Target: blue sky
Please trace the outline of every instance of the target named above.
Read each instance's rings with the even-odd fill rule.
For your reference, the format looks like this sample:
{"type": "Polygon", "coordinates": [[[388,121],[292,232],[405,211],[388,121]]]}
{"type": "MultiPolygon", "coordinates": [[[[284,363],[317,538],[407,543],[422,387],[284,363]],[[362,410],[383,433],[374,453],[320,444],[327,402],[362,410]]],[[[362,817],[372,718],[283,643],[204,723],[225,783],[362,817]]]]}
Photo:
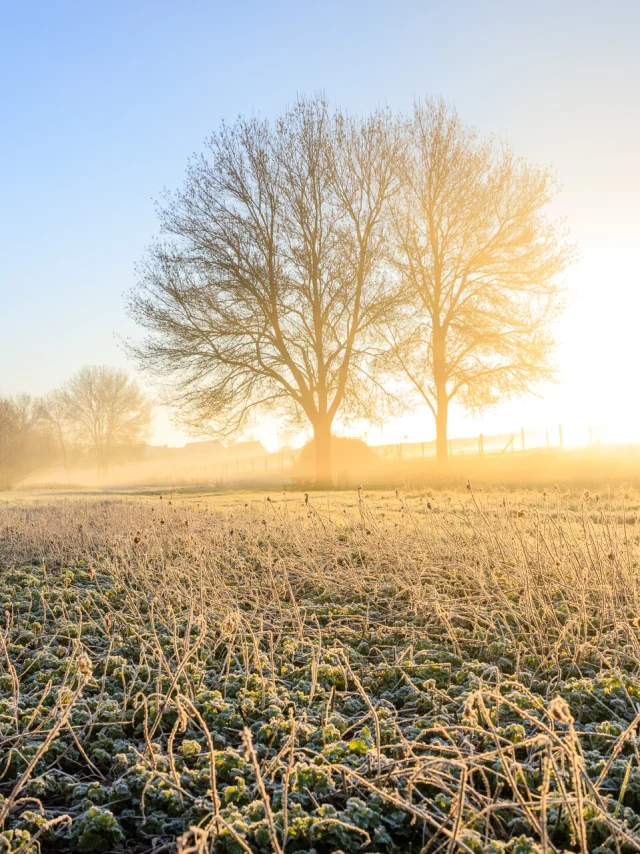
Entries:
{"type": "MultiPolygon", "coordinates": [[[[540,400],[500,407],[485,420],[485,429],[503,429],[521,418],[544,420],[567,406],[584,421],[598,415],[590,410],[594,384],[602,384],[617,418],[640,424],[640,406],[629,402],[627,372],[637,364],[637,311],[640,306],[637,248],[640,244],[640,67],[640,2],[610,2],[433,0],[429,2],[195,2],[0,0],[0,330],[0,392],[44,392],[59,384],[84,363],[128,365],[115,336],[136,334],[123,308],[123,294],[134,282],[134,267],[157,229],[153,199],[181,182],[187,160],[222,119],[232,120],[238,113],[276,114],[299,94],[323,90],[333,102],[359,112],[383,103],[401,111],[421,95],[441,95],[454,102],[467,122],[507,137],[518,153],[556,168],[565,189],[555,209],[569,221],[584,258],[570,275],[573,303],[559,331],[562,382],[540,400]]],[[[167,418],[158,419],[157,439],[172,440],[167,418]]],[[[430,439],[433,429],[425,418],[424,427],[397,427],[430,439]]],[[[467,428],[461,414],[456,426],[467,428]]]]}

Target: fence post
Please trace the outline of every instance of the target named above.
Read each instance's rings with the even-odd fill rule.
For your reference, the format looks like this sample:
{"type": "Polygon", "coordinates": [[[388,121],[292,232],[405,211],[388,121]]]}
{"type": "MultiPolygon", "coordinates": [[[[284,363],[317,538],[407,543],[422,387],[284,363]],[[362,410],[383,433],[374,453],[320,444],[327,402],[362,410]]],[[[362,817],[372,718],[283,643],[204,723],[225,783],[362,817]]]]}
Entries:
{"type": "Polygon", "coordinates": [[[559,443],[561,450],[563,447],[563,429],[561,424],[558,425],[559,437],[559,443]]]}
{"type": "Polygon", "coordinates": [[[425,453],[424,446],[424,442],[422,442],[421,445],[422,456],[424,459],[425,453]]]}
{"type": "Polygon", "coordinates": [[[549,431],[550,430],[546,429],[546,444],[548,448],[549,446],[549,431]]]}
{"type": "Polygon", "coordinates": [[[521,437],[522,451],[524,454],[525,448],[525,434],[524,427],[521,427],[521,437]]]}
{"type": "Polygon", "coordinates": [[[478,447],[479,455],[483,455],[483,435],[481,432],[478,437],[478,447]]]}
{"type": "Polygon", "coordinates": [[[515,434],[512,434],[511,441],[511,448],[513,454],[515,451],[515,434]]]}

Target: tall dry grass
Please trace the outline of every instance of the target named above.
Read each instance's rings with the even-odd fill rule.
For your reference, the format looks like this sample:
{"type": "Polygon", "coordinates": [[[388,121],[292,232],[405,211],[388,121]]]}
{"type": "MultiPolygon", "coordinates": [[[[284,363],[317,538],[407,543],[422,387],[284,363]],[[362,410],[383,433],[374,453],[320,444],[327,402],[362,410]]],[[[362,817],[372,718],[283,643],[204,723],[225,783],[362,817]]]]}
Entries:
{"type": "MultiPolygon", "coordinates": [[[[0,750],[5,756],[31,741],[39,745],[37,758],[20,775],[0,780],[4,800],[0,826],[16,821],[30,776],[68,723],[63,715],[89,690],[104,694],[109,652],[126,635],[138,650],[130,665],[150,669],[145,690],[124,687],[118,710],[124,720],[143,709],[139,762],[185,797],[177,745],[189,730],[206,746],[209,786],[206,817],[184,830],[176,844],[181,851],[215,850],[232,839],[238,850],[304,850],[292,829],[292,782],[309,761],[326,770],[332,782],[332,804],[340,806],[357,797],[408,817],[392,847],[376,847],[371,826],[347,813],[313,815],[319,851],[335,843],[336,834],[362,850],[497,851],[526,836],[543,851],[639,850],[640,842],[629,781],[640,780],[637,740],[640,706],[639,539],[622,506],[586,494],[572,507],[553,488],[535,504],[512,506],[507,495],[469,491],[460,497],[442,495],[410,502],[401,490],[386,502],[371,504],[360,491],[355,512],[309,496],[294,503],[268,499],[221,513],[209,504],[164,497],[151,500],[91,500],[0,506],[0,564],[4,571],[42,573],[45,623],[36,643],[49,650],[64,644],[73,663],[65,684],[72,697],[35,727],[25,717],[3,727],[0,750]],[[255,706],[229,741],[248,758],[254,798],[262,803],[263,842],[224,806],[216,770],[221,750],[198,698],[212,671],[224,696],[228,680],[260,685],[255,706]],[[64,567],[87,567],[80,598],[62,615],[46,614],[47,583],[55,584],[64,567]],[[308,734],[326,727],[334,709],[345,723],[338,741],[347,743],[366,726],[362,755],[331,757],[308,734]],[[271,744],[260,743],[261,714],[281,697],[281,731],[271,744]],[[92,631],[61,640],[62,625],[72,620],[92,631]],[[290,674],[305,672],[305,699],[293,690],[290,674]],[[623,758],[627,772],[621,784],[610,776],[623,758]],[[82,669],[81,655],[93,660],[94,674],[82,669]]],[[[14,708],[38,708],[36,692],[27,703],[21,681],[21,656],[9,653],[9,639],[34,619],[7,600],[0,670],[11,677],[14,708]]],[[[73,734],[90,776],[114,776],[95,767],[87,746],[92,734],[91,721],[73,734]]],[[[46,820],[60,822],[43,801],[39,805],[46,820]]]]}

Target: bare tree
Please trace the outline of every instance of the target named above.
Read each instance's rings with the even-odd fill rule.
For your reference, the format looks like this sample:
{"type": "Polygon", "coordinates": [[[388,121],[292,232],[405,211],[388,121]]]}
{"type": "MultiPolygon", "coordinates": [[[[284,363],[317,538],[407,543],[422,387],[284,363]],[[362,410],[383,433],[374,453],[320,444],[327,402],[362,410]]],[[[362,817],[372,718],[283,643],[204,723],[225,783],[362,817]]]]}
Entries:
{"type": "Polygon", "coordinates": [[[396,263],[405,291],[405,314],[395,316],[386,333],[394,363],[435,416],[438,458],[447,458],[447,425],[449,402],[455,398],[471,410],[487,407],[506,397],[529,391],[534,384],[553,377],[551,325],[563,305],[557,277],[572,259],[574,248],[565,242],[565,229],[544,214],[557,189],[553,175],[516,157],[507,146],[492,139],[482,140],[474,130],[462,124],[456,112],[444,103],[428,101],[417,105],[407,127],[409,143],[403,171],[403,192],[395,208],[396,263]]]}
{"type": "Polygon", "coordinates": [[[44,424],[42,404],[28,395],[20,395],[13,397],[0,397],[0,488],[10,488],[14,483],[53,459],[54,448],[44,424]]]}
{"type": "Polygon", "coordinates": [[[166,241],[153,247],[142,269],[138,288],[130,295],[130,314],[151,333],[142,346],[132,348],[143,367],[168,380],[165,400],[178,404],[183,422],[196,431],[229,435],[243,428],[252,413],[269,409],[301,416],[311,424],[315,436],[317,484],[331,483],[331,428],[337,413],[369,414],[376,385],[369,373],[374,331],[395,293],[383,269],[388,203],[398,188],[397,168],[402,142],[397,125],[385,111],[360,120],[339,112],[331,114],[323,99],[300,100],[275,123],[241,117],[233,127],[223,126],[208,142],[206,154],[191,162],[184,190],[167,198],[160,217],[166,241]]]}
{"type": "Polygon", "coordinates": [[[85,366],[74,375],[60,392],[61,410],[59,414],[71,428],[78,440],[92,451],[100,471],[105,472],[112,463],[128,455],[148,434],[150,428],[152,405],[137,385],[124,371],[104,366],[85,366]]]}
{"type": "Polygon", "coordinates": [[[44,416],[50,428],[51,433],[58,450],[59,455],[66,472],[69,472],[72,453],[79,443],[77,435],[77,427],[70,418],[69,409],[64,391],[60,389],[49,393],[42,402],[44,416]]]}

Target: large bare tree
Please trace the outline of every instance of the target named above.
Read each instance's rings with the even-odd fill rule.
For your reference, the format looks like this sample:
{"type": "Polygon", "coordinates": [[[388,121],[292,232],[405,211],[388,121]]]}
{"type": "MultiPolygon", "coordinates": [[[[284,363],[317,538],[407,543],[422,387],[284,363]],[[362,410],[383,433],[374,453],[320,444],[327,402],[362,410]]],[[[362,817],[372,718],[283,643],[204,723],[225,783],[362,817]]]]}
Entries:
{"type": "Polygon", "coordinates": [[[152,404],[136,383],[124,371],[106,366],[85,366],[76,373],[56,396],[56,412],[49,408],[50,419],[54,414],[61,430],[71,432],[76,441],[88,448],[95,458],[99,470],[104,473],[112,463],[128,455],[148,435],[151,421],[152,404]]]}
{"type": "Polygon", "coordinates": [[[450,402],[455,398],[471,410],[479,410],[509,396],[520,394],[553,376],[551,326],[562,305],[562,290],[557,279],[572,258],[574,250],[566,241],[564,225],[549,219],[546,212],[557,188],[552,174],[518,159],[504,142],[480,138],[476,131],[463,124],[455,111],[443,102],[428,101],[417,104],[407,126],[409,144],[403,164],[402,191],[394,210],[396,252],[395,261],[405,293],[405,312],[395,316],[386,333],[393,362],[418,398],[426,403],[435,417],[438,458],[448,457],[447,422],[450,402]]]}
{"type": "Polygon", "coordinates": [[[167,401],[178,405],[183,421],[193,429],[227,435],[242,429],[253,412],[271,410],[301,415],[313,428],[316,452],[316,479],[319,486],[331,483],[331,430],[337,413],[368,414],[376,385],[369,373],[374,331],[396,294],[383,266],[387,243],[387,207],[398,187],[398,161],[403,142],[396,122],[384,110],[361,119],[329,110],[323,99],[300,100],[276,122],[240,118],[232,127],[224,126],[209,139],[205,154],[191,162],[183,190],[166,198],[160,212],[164,241],[152,248],[142,268],[139,284],[130,297],[130,314],[150,333],[143,345],[133,348],[142,366],[168,381],[167,401]]]}

